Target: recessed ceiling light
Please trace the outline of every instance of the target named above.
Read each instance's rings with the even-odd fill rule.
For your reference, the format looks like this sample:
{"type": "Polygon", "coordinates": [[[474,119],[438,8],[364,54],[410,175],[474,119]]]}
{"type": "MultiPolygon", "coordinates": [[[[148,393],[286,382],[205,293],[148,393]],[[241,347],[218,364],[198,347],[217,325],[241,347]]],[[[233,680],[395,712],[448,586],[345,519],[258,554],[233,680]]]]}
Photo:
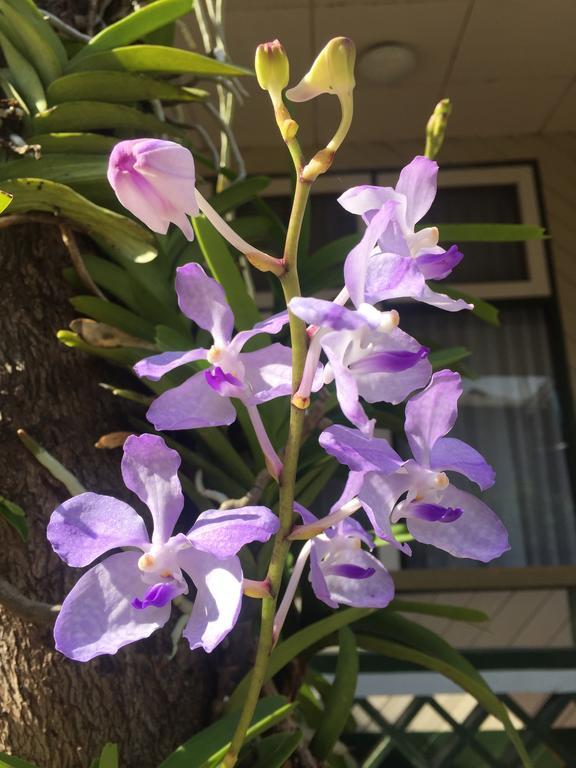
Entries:
{"type": "Polygon", "coordinates": [[[413,50],[405,45],[397,43],[381,43],[371,47],[360,54],[357,67],[357,72],[360,78],[366,82],[383,85],[390,85],[394,84],[410,73],[416,68],[417,58],[413,50]]]}

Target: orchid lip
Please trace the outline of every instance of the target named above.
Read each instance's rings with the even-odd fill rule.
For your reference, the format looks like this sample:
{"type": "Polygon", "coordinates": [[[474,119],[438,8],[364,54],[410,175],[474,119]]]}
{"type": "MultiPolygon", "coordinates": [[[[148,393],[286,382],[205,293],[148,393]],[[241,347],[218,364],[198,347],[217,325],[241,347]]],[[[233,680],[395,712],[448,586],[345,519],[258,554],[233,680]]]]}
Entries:
{"type": "Polygon", "coordinates": [[[225,384],[226,384],[241,388],[242,386],[242,382],[232,374],[224,372],[220,367],[215,367],[205,372],[206,381],[211,388],[217,392],[219,392],[225,384]]]}
{"type": "Polygon", "coordinates": [[[375,572],[375,568],[366,568],[353,564],[347,563],[349,564],[340,564],[330,565],[324,568],[324,574],[328,576],[338,576],[358,580],[363,580],[371,577],[375,572]]]}
{"type": "Polygon", "coordinates": [[[427,357],[429,349],[425,347],[421,347],[417,352],[411,352],[403,350],[378,352],[370,355],[349,365],[349,369],[354,372],[360,373],[393,372],[401,372],[413,367],[419,362],[427,357]]]}
{"type": "Polygon", "coordinates": [[[436,504],[419,502],[410,504],[410,509],[409,516],[424,520],[430,522],[448,523],[453,522],[460,518],[463,513],[463,509],[446,507],[436,504]]]}

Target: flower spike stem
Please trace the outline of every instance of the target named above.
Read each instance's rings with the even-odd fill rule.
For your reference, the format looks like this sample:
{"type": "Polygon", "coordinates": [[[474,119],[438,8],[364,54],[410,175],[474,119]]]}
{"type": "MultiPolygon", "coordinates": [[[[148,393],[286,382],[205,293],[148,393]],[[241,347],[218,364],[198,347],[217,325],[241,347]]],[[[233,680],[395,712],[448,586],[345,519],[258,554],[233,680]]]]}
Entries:
{"type": "MultiPolygon", "coordinates": [[[[260,695],[274,643],[273,635],[277,601],[285,562],[291,543],[288,538],[293,526],[295,485],[300,445],[304,426],[305,412],[291,404],[289,432],[284,457],[284,464],[280,479],[279,511],[280,527],[275,539],[267,576],[270,587],[271,597],[262,601],[262,608],[259,640],[249,686],[239,721],[228,752],[223,761],[223,767],[228,768],[235,766],[260,695]]],[[[300,294],[297,270],[297,252],[300,233],[311,184],[301,181],[299,172],[287,235],[284,254],[285,274],[280,278],[286,302],[300,294]]],[[[292,346],[293,380],[293,392],[297,391],[302,375],[307,352],[307,340],[305,324],[290,313],[290,327],[292,346]]]]}

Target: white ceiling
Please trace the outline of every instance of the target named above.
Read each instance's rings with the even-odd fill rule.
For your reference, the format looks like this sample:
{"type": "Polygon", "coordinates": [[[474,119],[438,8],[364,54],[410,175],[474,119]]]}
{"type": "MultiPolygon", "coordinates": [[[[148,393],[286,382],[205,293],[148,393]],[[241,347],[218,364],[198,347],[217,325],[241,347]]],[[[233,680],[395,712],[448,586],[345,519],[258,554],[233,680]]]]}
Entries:
{"type": "MultiPolygon", "coordinates": [[[[333,36],[344,35],[353,38],[359,52],[379,42],[396,42],[412,47],[417,57],[417,69],[392,88],[358,82],[355,94],[355,117],[348,141],[355,144],[421,137],[427,118],[436,101],[445,96],[451,97],[454,109],[450,124],[451,137],[489,136],[576,130],[576,0],[367,0],[227,0],[226,31],[230,55],[236,63],[252,66],[255,45],[278,37],[285,46],[291,62],[292,82],[296,82],[310,65],[317,51],[333,36]]],[[[266,93],[259,90],[255,82],[245,82],[251,95],[248,104],[238,111],[234,129],[243,148],[276,146],[278,139],[266,93]]],[[[338,107],[334,98],[326,96],[294,109],[296,119],[300,118],[302,143],[306,146],[318,145],[333,129],[338,107]]]]}

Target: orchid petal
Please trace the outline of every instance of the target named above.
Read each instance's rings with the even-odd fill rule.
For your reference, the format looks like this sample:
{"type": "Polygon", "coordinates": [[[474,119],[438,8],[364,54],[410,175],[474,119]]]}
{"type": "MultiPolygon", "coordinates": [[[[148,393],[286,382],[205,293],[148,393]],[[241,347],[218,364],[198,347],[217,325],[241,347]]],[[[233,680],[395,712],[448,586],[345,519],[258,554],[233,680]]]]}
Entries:
{"type": "Polygon", "coordinates": [[[371,522],[375,532],[379,537],[406,553],[410,554],[410,547],[406,544],[399,544],[396,540],[392,531],[391,514],[398,500],[410,487],[410,480],[407,474],[398,473],[385,477],[377,473],[369,473],[366,477],[362,486],[358,493],[359,499],[371,522]]]}
{"type": "Polygon", "coordinates": [[[267,508],[262,506],[248,506],[230,510],[208,510],[200,514],[195,523],[186,536],[196,549],[209,553],[220,559],[229,558],[237,554],[242,547],[252,542],[257,541],[263,542],[267,541],[278,531],[279,523],[278,517],[267,508]]]}
{"type": "Polygon", "coordinates": [[[417,156],[406,166],[401,171],[395,191],[405,196],[407,201],[406,222],[409,228],[413,230],[415,225],[429,210],[436,195],[438,167],[437,163],[423,156],[417,156]]]}
{"type": "Polygon", "coordinates": [[[233,338],[228,348],[238,353],[248,341],[255,336],[261,334],[267,334],[274,335],[280,332],[289,320],[288,312],[286,311],[274,315],[256,324],[251,330],[241,331],[233,338]]]}
{"type": "Polygon", "coordinates": [[[344,269],[345,284],[352,301],[357,308],[365,301],[365,287],[368,265],[373,249],[390,224],[396,205],[394,200],[386,203],[372,218],[366,229],[360,242],[350,252],[345,260],[344,269]]]}
{"type": "Polygon", "coordinates": [[[483,502],[474,496],[451,486],[442,495],[442,504],[447,507],[464,511],[454,522],[429,522],[419,519],[407,518],[407,528],[417,541],[435,546],[456,557],[474,559],[483,562],[488,562],[500,556],[510,548],[506,529],[494,512],[483,502]]]}
{"type": "Polygon", "coordinates": [[[291,300],[288,305],[291,312],[308,324],[338,330],[346,329],[353,330],[364,327],[369,324],[362,315],[332,302],[314,298],[297,297],[291,300]]]}
{"type": "Polygon", "coordinates": [[[443,370],[433,374],[429,385],[421,392],[410,399],[406,406],[405,431],[414,457],[419,464],[428,467],[430,459],[430,452],[438,439],[445,436],[454,426],[457,416],[457,403],[462,391],[460,374],[447,370],[443,370]]]}
{"type": "Polygon", "coordinates": [[[190,351],[180,352],[165,352],[140,360],[133,368],[134,372],[140,377],[147,378],[154,381],[161,379],[165,374],[178,367],[198,360],[205,359],[207,354],[205,349],[199,348],[190,351]]]}
{"type": "Polygon", "coordinates": [[[82,567],[87,565],[103,554],[115,548],[131,546],[142,548],[150,541],[142,518],[127,504],[113,497],[86,492],[67,500],[55,509],[51,516],[47,529],[47,536],[56,554],[70,566],[82,567]]]}
{"type": "MultiPolygon", "coordinates": [[[[319,569],[324,579],[328,594],[332,603],[357,607],[383,608],[390,603],[394,595],[394,587],[393,580],[384,567],[375,557],[360,549],[352,550],[344,549],[331,556],[327,564],[319,563],[319,569]]],[[[321,599],[322,592],[316,596],[321,599]]]]}
{"type": "Polygon", "coordinates": [[[216,345],[225,344],[230,340],[234,325],[234,318],[222,286],[215,280],[207,275],[204,270],[199,264],[192,262],[176,269],[176,288],[179,306],[183,313],[199,326],[212,334],[216,345]]]}
{"type": "Polygon", "coordinates": [[[170,603],[160,607],[151,606],[142,611],[130,605],[133,598],[144,599],[149,586],[142,581],[138,567],[139,552],[130,551],[114,554],[85,573],[66,597],[56,620],[54,635],[57,649],[69,658],[79,661],[87,661],[101,654],[115,654],[121,647],[150,635],[168,621],[171,610],[170,603]]]}
{"type": "Polygon", "coordinates": [[[486,461],[481,454],[468,444],[455,438],[440,438],[435,443],[430,453],[430,465],[431,469],[454,471],[464,475],[478,485],[481,490],[485,490],[493,485],[495,481],[495,471],[486,461]]]}
{"type": "Polygon", "coordinates": [[[223,398],[208,385],[205,378],[205,372],[201,371],[179,386],[166,391],[153,401],[147,413],[147,418],[157,430],[175,430],[228,425],[234,422],[236,418],[236,412],[228,398],[223,398]]]}
{"type": "Polygon", "coordinates": [[[234,626],[240,613],[243,589],[243,576],[239,559],[235,557],[222,560],[206,552],[187,550],[179,556],[183,569],[189,574],[197,589],[197,593],[190,618],[183,633],[189,643],[192,650],[201,647],[209,653],[228,635],[234,626]]]}
{"type": "Polygon", "coordinates": [[[149,434],[132,435],[124,442],[124,455],[122,461],[122,472],[124,483],[150,510],[154,523],[152,539],[153,543],[164,543],[169,539],[184,505],[184,499],[177,473],[181,463],[178,452],[168,447],[161,437],[149,434]]]}
{"type": "Polygon", "coordinates": [[[399,455],[392,449],[387,440],[367,435],[358,430],[339,425],[333,425],[321,433],[319,442],[326,452],[335,457],[339,462],[348,466],[351,470],[361,472],[377,471],[385,474],[389,474],[397,470],[404,463],[399,455]]]}
{"type": "Polygon", "coordinates": [[[343,413],[352,423],[364,432],[368,431],[371,423],[360,405],[358,387],[356,377],[341,363],[341,347],[342,343],[341,332],[331,332],[323,338],[322,345],[330,363],[334,376],[338,400],[343,413]]]}
{"type": "MultiPolygon", "coordinates": [[[[291,395],[292,391],[292,350],[277,342],[262,349],[246,353],[241,353],[240,357],[245,369],[244,382],[248,392],[243,399],[247,405],[256,405],[281,396],[291,395]]],[[[321,380],[317,374],[313,387],[314,392],[321,386],[321,380]]]]}

